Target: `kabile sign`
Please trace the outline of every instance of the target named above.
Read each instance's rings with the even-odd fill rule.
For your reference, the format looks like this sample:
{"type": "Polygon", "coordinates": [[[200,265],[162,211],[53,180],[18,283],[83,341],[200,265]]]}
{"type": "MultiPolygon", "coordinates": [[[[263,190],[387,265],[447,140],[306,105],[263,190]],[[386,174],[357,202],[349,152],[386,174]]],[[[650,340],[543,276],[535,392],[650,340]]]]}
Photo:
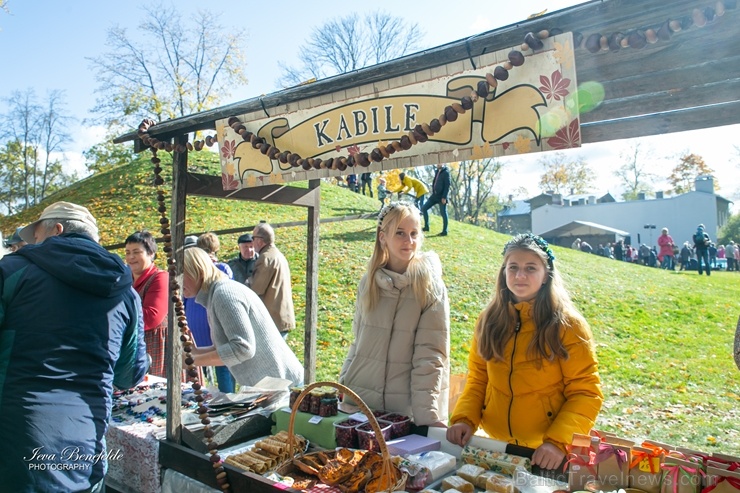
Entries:
{"type": "MultiPolygon", "coordinates": [[[[241,138],[224,120],[217,122],[224,188],[232,189],[316,178],[455,161],[567,148],[581,146],[574,62],[570,33],[547,39],[542,50],[527,54],[524,65],[512,69],[507,81],[499,81],[497,87],[473,103],[472,108],[458,115],[423,142],[393,154],[388,159],[352,170],[297,168],[263,154],[241,138]]],[[[371,151],[409,134],[417,125],[426,124],[439,117],[447,107],[470,95],[494,68],[507,59],[508,50],[477,57],[486,65],[463,71],[463,64],[452,64],[376,83],[368,94],[360,95],[360,90],[348,90],[283,107],[284,113],[269,117],[256,113],[238,116],[246,128],[280,150],[299,154],[302,158],[330,158],[371,151]]]]}

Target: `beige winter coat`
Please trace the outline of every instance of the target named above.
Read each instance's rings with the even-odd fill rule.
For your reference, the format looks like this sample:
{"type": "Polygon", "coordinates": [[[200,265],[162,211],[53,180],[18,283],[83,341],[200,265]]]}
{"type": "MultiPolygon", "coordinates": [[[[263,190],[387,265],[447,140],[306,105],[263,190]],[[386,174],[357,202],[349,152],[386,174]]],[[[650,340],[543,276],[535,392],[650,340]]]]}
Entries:
{"type": "Polygon", "coordinates": [[[426,425],[439,421],[446,423],[448,418],[449,361],[450,344],[449,323],[449,305],[446,288],[441,278],[442,274],[439,258],[435,253],[424,253],[421,258],[433,271],[435,299],[424,307],[416,300],[408,276],[383,269],[376,271],[376,281],[381,290],[378,306],[370,313],[364,313],[359,302],[367,293],[367,275],[360,281],[353,328],[354,338],[341,372],[339,381],[356,392],[371,409],[392,411],[411,416],[417,425],[426,425]]]}
{"type": "Polygon", "coordinates": [[[262,300],[280,333],[292,330],[295,326],[294,307],[292,297],[291,275],[287,260],[275,245],[267,245],[260,251],[258,260],[256,262],[252,276],[247,280],[247,284],[262,300]]]}

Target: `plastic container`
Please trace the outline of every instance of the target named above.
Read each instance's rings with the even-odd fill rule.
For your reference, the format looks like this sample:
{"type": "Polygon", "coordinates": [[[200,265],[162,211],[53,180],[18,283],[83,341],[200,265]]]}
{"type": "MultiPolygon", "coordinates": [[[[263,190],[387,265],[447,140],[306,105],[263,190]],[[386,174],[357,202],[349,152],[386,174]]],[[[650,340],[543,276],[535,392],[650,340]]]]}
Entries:
{"type": "Polygon", "coordinates": [[[392,423],[391,434],[391,439],[399,438],[410,434],[411,430],[411,421],[409,417],[398,413],[390,413],[380,417],[383,421],[388,421],[392,423]]]}
{"type": "Polygon", "coordinates": [[[357,426],[363,423],[352,419],[348,419],[344,421],[334,423],[336,444],[338,447],[351,448],[355,449],[358,448],[358,439],[357,426]]]}
{"type": "Polygon", "coordinates": [[[382,410],[373,410],[372,412],[374,416],[374,417],[379,418],[389,413],[388,411],[382,410]]]}
{"type": "MultiPolygon", "coordinates": [[[[369,423],[363,423],[357,427],[358,447],[362,449],[380,452],[380,447],[376,438],[375,433],[369,423]]],[[[391,439],[391,433],[392,423],[381,419],[378,419],[377,421],[382,433],[383,438],[386,442],[391,439]]]]}

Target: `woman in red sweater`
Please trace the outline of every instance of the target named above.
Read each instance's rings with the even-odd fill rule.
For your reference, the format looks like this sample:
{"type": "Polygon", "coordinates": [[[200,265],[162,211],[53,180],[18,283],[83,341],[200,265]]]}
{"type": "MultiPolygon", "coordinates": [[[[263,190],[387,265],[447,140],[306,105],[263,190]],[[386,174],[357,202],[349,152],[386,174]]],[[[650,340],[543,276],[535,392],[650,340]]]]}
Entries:
{"type": "Polygon", "coordinates": [[[154,263],[157,247],[152,234],[146,231],[138,231],[127,238],[125,242],[125,259],[133,275],[133,286],[140,296],[142,304],[147,353],[151,356],[150,374],[166,378],[165,353],[165,340],[167,329],[168,299],[168,289],[169,277],[167,272],[158,268],[154,263]]]}

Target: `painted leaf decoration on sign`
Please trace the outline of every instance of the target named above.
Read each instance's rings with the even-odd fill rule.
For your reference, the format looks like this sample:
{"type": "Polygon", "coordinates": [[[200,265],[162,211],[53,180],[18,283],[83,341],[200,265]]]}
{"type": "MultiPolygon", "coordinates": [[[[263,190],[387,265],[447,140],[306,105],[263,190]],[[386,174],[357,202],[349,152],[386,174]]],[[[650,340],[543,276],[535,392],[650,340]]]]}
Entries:
{"type": "Polygon", "coordinates": [[[569,78],[563,78],[561,73],[558,69],[552,73],[550,78],[543,75],[540,76],[540,83],[542,84],[539,89],[546,97],[549,100],[561,101],[561,99],[569,94],[568,87],[571,81],[569,78]]]}

